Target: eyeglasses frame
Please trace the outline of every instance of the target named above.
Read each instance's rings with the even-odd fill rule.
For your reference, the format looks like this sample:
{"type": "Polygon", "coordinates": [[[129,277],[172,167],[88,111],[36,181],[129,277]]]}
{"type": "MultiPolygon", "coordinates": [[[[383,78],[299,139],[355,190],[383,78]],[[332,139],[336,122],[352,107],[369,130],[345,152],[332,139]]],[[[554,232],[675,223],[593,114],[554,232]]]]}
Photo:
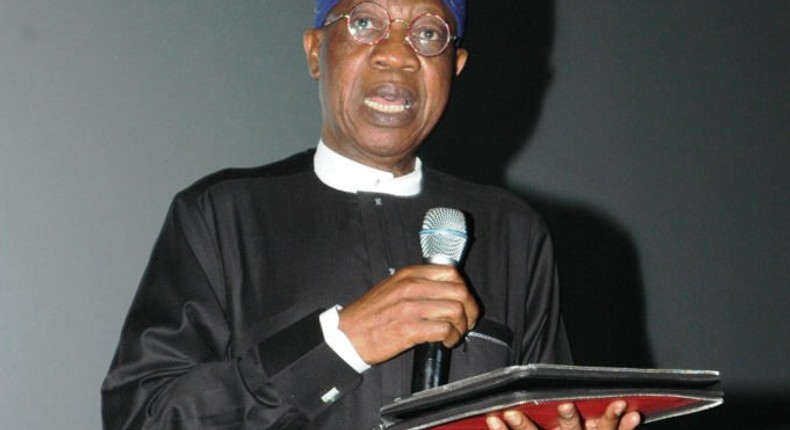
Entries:
{"type": "Polygon", "coordinates": [[[452,34],[450,24],[444,18],[439,15],[430,13],[424,13],[419,15],[408,21],[402,18],[393,18],[385,7],[376,3],[370,2],[362,2],[353,6],[348,13],[337,16],[325,22],[321,28],[327,27],[345,18],[347,22],[346,28],[352,40],[357,43],[371,46],[376,45],[389,37],[392,23],[396,22],[400,22],[406,25],[407,32],[404,39],[412,50],[417,54],[424,57],[429,58],[438,56],[445,52],[448,47],[452,44],[457,47],[460,38],[456,34],[452,34]],[[435,54],[427,55],[420,53],[415,47],[409,36],[409,30],[414,22],[419,19],[426,16],[438,18],[446,26],[448,35],[447,39],[442,49],[435,54]],[[388,20],[386,31],[379,39],[373,42],[363,42],[354,37],[351,29],[350,18],[353,11],[358,7],[366,4],[375,6],[385,12],[388,20]]]}

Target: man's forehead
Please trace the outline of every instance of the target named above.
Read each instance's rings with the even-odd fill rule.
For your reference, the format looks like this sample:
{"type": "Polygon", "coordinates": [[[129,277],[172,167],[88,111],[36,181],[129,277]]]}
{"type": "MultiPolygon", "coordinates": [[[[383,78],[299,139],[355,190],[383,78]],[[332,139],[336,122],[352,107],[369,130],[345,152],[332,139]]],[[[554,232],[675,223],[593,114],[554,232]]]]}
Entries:
{"type": "MultiPolygon", "coordinates": [[[[460,39],[463,33],[466,10],[466,0],[440,0],[454,16],[457,27],[456,34],[460,39]]],[[[345,1],[339,0],[316,0],[314,26],[314,28],[320,28],[324,23],[329,12],[336,6],[345,1]]],[[[354,5],[363,1],[355,1],[348,0],[344,2],[354,5]]],[[[416,3],[408,0],[402,0],[407,4],[416,3]]],[[[439,4],[439,0],[435,1],[439,4]]]]}

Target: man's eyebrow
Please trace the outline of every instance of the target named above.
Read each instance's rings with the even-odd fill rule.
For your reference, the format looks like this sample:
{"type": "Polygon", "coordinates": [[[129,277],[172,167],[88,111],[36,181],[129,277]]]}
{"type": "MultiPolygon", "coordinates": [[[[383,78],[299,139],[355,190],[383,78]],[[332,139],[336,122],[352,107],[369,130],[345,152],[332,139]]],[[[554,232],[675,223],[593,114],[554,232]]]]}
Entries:
{"type": "MultiPolygon", "coordinates": [[[[447,16],[444,10],[430,5],[421,5],[412,10],[412,16],[417,16],[425,14],[429,14],[441,17],[441,18],[451,25],[455,20],[454,16],[447,16]]],[[[400,17],[395,16],[389,8],[377,1],[363,0],[354,3],[348,6],[347,10],[340,12],[331,12],[327,14],[325,21],[328,21],[343,15],[347,14],[355,7],[363,3],[370,3],[375,4],[385,9],[393,20],[400,17]]]]}
{"type": "Polygon", "coordinates": [[[415,15],[429,14],[439,16],[443,18],[446,22],[448,19],[445,15],[444,10],[431,6],[422,6],[415,9],[414,12],[415,15]]]}
{"type": "MultiPolygon", "coordinates": [[[[411,11],[413,16],[416,16],[425,14],[429,14],[438,16],[442,18],[446,21],[450,22],[443,9],[430,5],[421,5],[416,7],[411,11]]],[[[355,6],[360,3],[374,3],[386,9],[390,15],[394,15],[389,8],[379,2],[367,0],[366,1],[362,1],[354,5],[355,6]]]]}

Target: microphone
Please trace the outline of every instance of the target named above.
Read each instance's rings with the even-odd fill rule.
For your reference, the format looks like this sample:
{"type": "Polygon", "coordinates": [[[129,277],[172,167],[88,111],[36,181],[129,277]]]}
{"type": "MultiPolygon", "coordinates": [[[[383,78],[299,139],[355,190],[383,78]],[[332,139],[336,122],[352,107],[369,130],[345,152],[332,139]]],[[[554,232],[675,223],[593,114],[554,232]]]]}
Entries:
{"type": "MultiPolygon", "coordinates": [[[[458,266],[468,238],[465,218],[462,212],[456,209],[439,207],[428,210],[424,219],[422,229],[419,234],[424,263],[458,266]]],[[[439,342],[432,342],[415,346],[414,351],[414,360],[411,385],[412,393],[443,385],[447,380],[450,355],[450,351],[439,342]]]]}

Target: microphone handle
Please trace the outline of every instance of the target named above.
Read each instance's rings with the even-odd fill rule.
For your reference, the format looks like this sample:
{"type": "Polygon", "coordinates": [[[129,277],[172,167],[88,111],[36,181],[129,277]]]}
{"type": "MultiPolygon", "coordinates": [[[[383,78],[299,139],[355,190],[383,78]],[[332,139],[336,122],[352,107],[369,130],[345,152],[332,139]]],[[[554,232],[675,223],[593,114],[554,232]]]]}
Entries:
{"type": "Polygon", "coordinates": [[[414,348],[414,358],[411,389],[413,393],[440,386],[447,382],[448,369],[451,352],[443,346],[441,342],[432,342],[418,345],[414,348]]]}
{"type": "MultiPolygon", "coordinates": [[[[414,393],[437,387],[446,384],[448,377],[451,351],[443,346],[441,342],[430,342],[414,346],[414,357],[412,373],[411,392],[414,393]]],[[[442,265],[457,266],[458,262],[452,258],[439,254],[424,258],[424,263],[429,264],[437,264],[442,265]]]]}

